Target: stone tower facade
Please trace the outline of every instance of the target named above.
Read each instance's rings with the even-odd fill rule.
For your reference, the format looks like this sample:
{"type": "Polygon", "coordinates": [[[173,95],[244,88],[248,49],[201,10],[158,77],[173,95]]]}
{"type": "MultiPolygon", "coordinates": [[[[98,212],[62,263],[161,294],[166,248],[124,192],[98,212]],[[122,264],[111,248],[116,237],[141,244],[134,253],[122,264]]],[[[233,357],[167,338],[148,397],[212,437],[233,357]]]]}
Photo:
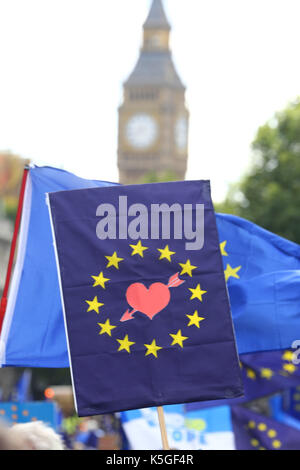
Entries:
{"type": "Polygon", "coordinates": [[[143,27],[143,43],[138,61],[132,73],[124,84],[124,100],[119,110],[118,162],[120,183],[126,184],[141,183],[151,172],[160,178],[169,173],[175,180],[184,180],[186,172],[188,155],[188,128],[189,114],[185,104],[185,88],[180,79],[173,64],[169,43],[169,39],[171,28],[166,16],[161,0],[153,0],[149,14],[143,27]]]}

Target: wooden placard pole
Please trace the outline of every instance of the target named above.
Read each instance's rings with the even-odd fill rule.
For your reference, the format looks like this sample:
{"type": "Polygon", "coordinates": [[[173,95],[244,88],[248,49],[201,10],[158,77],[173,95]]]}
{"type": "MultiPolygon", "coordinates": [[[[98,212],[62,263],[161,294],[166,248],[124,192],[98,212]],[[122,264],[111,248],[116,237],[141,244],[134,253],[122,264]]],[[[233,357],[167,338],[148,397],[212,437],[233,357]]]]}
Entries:
{"type": "Polygon", "coordinates": [[[168,442],[167,432],[164,415],[163,407],[159,406],[161,407],[157,407],[157,409],[159,421],[161,435],[163,447],[163,450],[170,450],[170,448],[168,442]]]}

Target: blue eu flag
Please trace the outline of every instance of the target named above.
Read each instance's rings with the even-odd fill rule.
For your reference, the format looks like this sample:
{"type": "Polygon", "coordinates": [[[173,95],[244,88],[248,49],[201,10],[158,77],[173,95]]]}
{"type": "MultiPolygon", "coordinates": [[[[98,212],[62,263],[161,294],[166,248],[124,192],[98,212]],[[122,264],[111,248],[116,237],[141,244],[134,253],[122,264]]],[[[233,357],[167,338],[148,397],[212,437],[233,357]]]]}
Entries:
{"type": "Polygon", "coordinates": [[[300,450],[300,430],[254,412],[252,410],[244,408],[240,406],[232,407],[232,422],[234,431],[236,448],[238,450],[300,450]]]}
{"type": "Polygon", "coordinates": [[[267,351],[279,350],[292,347],[293,342],[298,339],[298,335],[300,319],[300,298],[299,294],[300,276],[300,246],[276,235],[244,219],[230,215],[218,214],[217,219],[221,250],[224,264],[225,276],[227,281],[239,354],[267,351]]]}
{"type": "Polygon", "coordinates": [[[274,351],[251,354],[241,356],[242,366],[242,375],[249,400],[257,398],[264,395],[270,395],[279,391],[282,390],[298,386],[300,383],[300,365],[295,364],[293,358],[295,353],[291,350],[284,350],[282,351],[274,351]]]}
{"type": "Polygon", "coordinates": [[[196,401],[229,398],[241,396],[242,388],[231,317],[217,230],[208,181],[194,181],[91,189],[53,193],[49,194],[50,209],[55,238],[74,389],[78,414],[82,416],[132,409],[196,401]]]}
{"type": "MultiPolygon", "coordinates": [[[[225,400],[220,403],[220,401],[203,402],[187,404],[186,409],[190,411],[216,406],[220,406],[222,404],[231,406],[244,403],[274,394],[284,390],[292,390],[291,387],[296,387],[300,385],[300,365],[294,364],[293,358],[295,353],[291,350],[285,350],[281,351],[270,351],[251,354],[244,354],[240,356],[241,370],[244,389],[244,397],[240,398],[225,400]]],[[[300,412],[300,387],[298,393],[290,394],[299,399],[298,410],[300,412]]]]}

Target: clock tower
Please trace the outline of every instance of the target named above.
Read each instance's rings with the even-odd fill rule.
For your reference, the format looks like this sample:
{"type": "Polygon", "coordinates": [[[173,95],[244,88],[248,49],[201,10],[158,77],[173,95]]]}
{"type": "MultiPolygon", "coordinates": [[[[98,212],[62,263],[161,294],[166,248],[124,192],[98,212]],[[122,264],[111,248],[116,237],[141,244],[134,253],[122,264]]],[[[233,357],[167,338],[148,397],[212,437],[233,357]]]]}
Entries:
{"type": "Polygon", "coordinates": [[[185,88],[180,79],[174,66],[169,45],[170,26],[163,7],[162,0],[153,0],[149,14],[143,27],[143,42],[138,61],[132,73],[124,84],[124,100],[119,110],[118,162],[120,183],[126,184],[139,183],[150,173],[155,173],[159,178],[167,174],[172,174],[174,179],[182,181],[185,177],[188,155],[187,147],[188,139],[188,124],[189,114],[185,104],[185,88]]]}

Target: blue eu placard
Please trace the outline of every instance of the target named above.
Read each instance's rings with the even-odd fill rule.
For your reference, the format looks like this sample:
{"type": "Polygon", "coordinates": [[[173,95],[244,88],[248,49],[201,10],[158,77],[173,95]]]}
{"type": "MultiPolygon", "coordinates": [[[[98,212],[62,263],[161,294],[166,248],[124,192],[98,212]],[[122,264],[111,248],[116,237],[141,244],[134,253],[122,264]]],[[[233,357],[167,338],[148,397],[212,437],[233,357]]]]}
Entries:
{"type": "Polygon", "coordinates": [[[214,211],[208,181],[193,181],[124,186],[58,192],[49,194],[50,213],[55,241],[76,403],[78,414],[84,416],[153,406],[237,397],[242,395],[241,379],[214,211]]]}

